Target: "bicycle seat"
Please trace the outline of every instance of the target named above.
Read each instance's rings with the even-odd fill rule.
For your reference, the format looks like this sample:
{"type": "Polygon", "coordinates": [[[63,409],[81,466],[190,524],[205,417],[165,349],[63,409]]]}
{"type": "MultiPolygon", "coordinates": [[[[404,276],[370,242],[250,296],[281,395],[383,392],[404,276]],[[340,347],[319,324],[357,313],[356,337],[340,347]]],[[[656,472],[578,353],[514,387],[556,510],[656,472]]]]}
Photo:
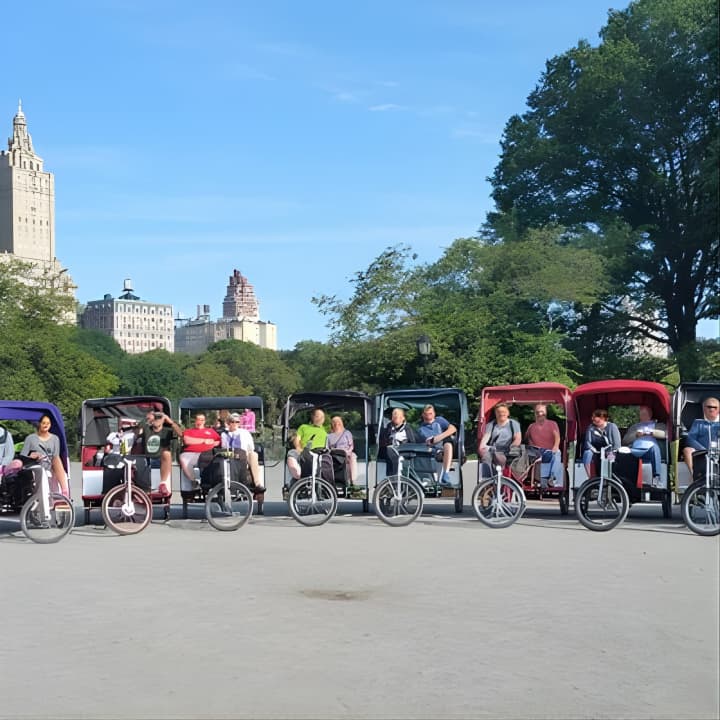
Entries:
{"type": "Polygon", "coordinates": [[[404,443],[397,446],[394,446],[398,453],[402,455],[403,457],[408,458],[416,457],[418,455],[431,455],[435,452],[435,448],[424,443],[404,443]]]}

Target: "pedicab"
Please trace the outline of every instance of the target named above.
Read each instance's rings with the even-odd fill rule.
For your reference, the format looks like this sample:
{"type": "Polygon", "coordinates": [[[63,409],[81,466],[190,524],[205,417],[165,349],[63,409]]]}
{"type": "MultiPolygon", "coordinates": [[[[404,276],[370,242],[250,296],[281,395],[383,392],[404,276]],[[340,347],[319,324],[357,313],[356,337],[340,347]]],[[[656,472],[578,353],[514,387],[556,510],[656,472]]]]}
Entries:
{"type": "Polygon", "coordinates": [[[675,489],[681,500],[681,513],[687,526],[696,533],[703,535],[715,535],[720,533],[720,453],[716,427],[711,430],[708,439],[708,452],[697,451],[693,456],[693,474],[683,459],[686,437],[694,421],[703,417],[703,401],[709,398],[720,398],[720,382],[688,382],[679,384],[672,398],[672,414],[676,435],[672,448],[672,464],[675,480],[675,489]]]}
{"type": "MultiPolygon", "coordinates": [[[[0,421],[13,425],[11,433],[16,446],[20,445],[22,431],[28,434],[35,431],[29,424],[35,425],[43,415],[48,415],[51,421],[50,432],[58,437],[60,446],[59,457],[66,474],[68,486],[67,495],[62,494],[60,485],[52,476],[46,463],[16,454],[13,467],[6,467],[0,478],[0,515],[19,515],[22,532],[35,543],[46,544],[57,542],[71,532],[75,519],[74,508],[70,494],[70,467],[67,443],[62,415],[55,405],[47,402],[2,400],[0,404],[0,421]],[[22,428],[19,433],[16,427],[22,428]]],[[[7,427],[0,429],[3,442],[9,440],[7,427]]]]}
{"type": "MultiPolygon", "coordinates": [[[[512,511],[493,513],[488,501],[488,492],[493,492],[493,485],[486,483],[497,471],[479,460],[477,486],[473,496],[473,509],[480,520],[492,527],[505,527],[518,519],[524,509],[526,499],[557,499],[562,516],[569,513],[569,494],[567,478],[567,464],[569,440],[575,437],[575,408],[572,398],[572,391],[563,384],[552,382],[486,387],[481,392],[477,432],[478,446],[494,416],[497,404],[503,402],[510,406],[520,424],[524,440],[529,422],[524,422],[528,406],[543,404],[547,406],[547,420],[553,420],[558,426],[560,437],[560,460],[548,449],[543,450],[523,443],[520,447],[518,454],[501,469],[501,474],[518,484],[522,493],[508,483],[509,495],[517,495],[517,503],[512,511]],[[484,483],[488,486],[485,490],[480,486],[484,483]]],[[[497,498],[502,505],[502,491],[497,498]]]]}
{"type": "Polygon", "coordinates": [[[368,481],[370,435],[372,420],[372,400],[363,392],[344,390],[293,393],[289,396],[282,413],[283,439],[286,445],[284,468],[283,497],[287,501],[291,515],[303,525],[314,526],[323,524],[332,518],[337,511],[338,501],[361,500],[363,513],[369,510],[368,481]],[[311,412],[318,407],[325,413],[326,433],[334,416],[340,417],[345,430],[352,436],[352,451],[325,446],[313,448],[290,447],[290,436],[299,426],[310,422],[311,412]],[[287,459],[295,459],[298,464],[293,466],[298,477],[293,477],[287,459]]]}
{"type": "Polygon", "coordinates": [[[141,442],[133,430],[145,423],[149,413],[156,412],[171,416],[171,403],[163,396],[144,395],[88,399],[82,402],[79,420],[80,451],[82,472],[82,497],[85,513],[85,522],[89,525],[92,508],[102,509],[104,522],[119,534],[133,534],[145,528],[152,518],[153,506],[161,506],[165,520],[169,518],[171,496],[160,487],[161,479],[159,458],[143,456],[141,442]],[[121,435],[127,432],[129,440],[128,446],[114,452],[108,439],[114,433],[121,435]],[[129,493],[123,494],[128,482],[132,483],[129,493]]]}
{"type": "Polygon", "coordinates": [[[445,474],[442,456],[446,443],[439,449],[423,442],[415,443],[409,442],[385,447],[378,443],[373,504],[376,515],[387,524],[395,526],[407,525],[421,515],[425,499],[452,499],[455,512],[461,514],[463,506],[463,466],[466,460],[465,443],[465,428],[469,418],[467,398],[462,390],[455,388],[416,388],[412,389],[387,389],[375,396],[375,419],[378,439],[389,422],[394,408],[401,408],[404,412],[407,423],[414,429],[420,426],[424,407],[432,404],[436,415],[444,418],[457,429],[451,439],[452,459],[447,472],[448,480],[442,481],[445,474]],[[388,452],[398,452],[399,464],[397,474],[386,476],[388,452]]]}
{"type": "Polygon", "coordinates": [[[218,448],[202,452],[191,469],[194,475],[192,481],[180,468],[180,491],[183,505],[182,516],[186,519],[189,513],[189,503],[201,503],[205,504],[205,516],[212,526],[219,530],[236,530],[250,518],[255,504],[258,514],[263,515],[264,492],[253,492],[254,488],[265,488],[265,455],[263,442],[264,418],[263,399],[258,396],[183,397],[178,403],[178,420],[183,427],[192,428],[197,415],[206,415],[205,427],[214,429],[219,434],[226,429],[226,420],[232,415],[238,414],[242,418],[240,423],[252,436],[258,463],[242,461],[234,457],[234,453],[224,453],[218,448]]]}
{"type": "Polygon", "coordinates": [[[673,430],[670,397],[665,385],[649,381],[625,379],[615,379],[590,382],[576,387],[573,393],[577,431],[574,441],[574,461],[569,468],[572,493],[578,520],[591,530],[608,530],[620,524],[624,519],[630,506],[640,503],[660,503],[664,519],[672,516],[673,494],[668,470],[673,430]],[[629,417],[630,408],[637,410],[642,406],[649,407],[654,421],[665,425],[665,438],[654,438],[660,450],[660,465],[656,478],[653,474],[651,462],[638,456],[650,448],[646,441],[641,441],[638,447],[607,448],[593,476],[588,478],[583,462],[583,446],[585,434],[595,409],[608,410],[610,420],[617,424],[622,438],[630,426],[638,422],[637,411],[629,417]]]}

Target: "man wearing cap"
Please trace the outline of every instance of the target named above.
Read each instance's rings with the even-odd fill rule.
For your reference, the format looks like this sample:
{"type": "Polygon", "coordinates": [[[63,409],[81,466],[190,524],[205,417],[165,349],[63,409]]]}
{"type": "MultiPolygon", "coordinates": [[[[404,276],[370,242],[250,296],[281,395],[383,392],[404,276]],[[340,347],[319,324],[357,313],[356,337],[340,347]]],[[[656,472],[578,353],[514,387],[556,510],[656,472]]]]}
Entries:
{"type": "Polygon", "coordinates": [[[254,443],[252,436],[248,431],[240,427],[241,417],[240,413],[233,413],[228,416],[227,423],[228,429],[221,433],[221,447],[224,449],[245,451],[247,458],[249,468],[255,484],[252,491],[256,494],[260,494],[265,492],[265,487],[259,484],[260,477],[259,462],[258,454],[255,450],[254,443]]]}

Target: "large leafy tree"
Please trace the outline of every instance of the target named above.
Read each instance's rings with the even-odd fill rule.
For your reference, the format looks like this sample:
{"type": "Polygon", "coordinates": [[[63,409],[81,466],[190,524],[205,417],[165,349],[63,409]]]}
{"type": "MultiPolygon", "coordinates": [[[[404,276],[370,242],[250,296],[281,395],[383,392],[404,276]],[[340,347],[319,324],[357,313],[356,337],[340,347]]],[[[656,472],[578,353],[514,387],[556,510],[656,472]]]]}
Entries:
{"type": "MultiPolygon", "coordinates": [[[[720,248],[718,241],[719,79],[718,54],[718,14],[716,0],[638,0],[622,11],[611,11],[597,48],[585,42],[550,60],[538,86],[528,99],[528,112],[510,119],[504,133],[501,159],[491,179],[498,212],[489,216],[489,225],[500,234],[510,226],[515,233],[552,222],[593,229],[598,250],[615,261],[611,269],[615,286],[607,304],[625,325],[631,320],[643,335],[667,343],[677,356],[682,379],[694,379],[699,371],[695,337],[698,320],[719,314],[720,248]]],[[[577,241],[587,243],[587,233],[581,233],[577,241]]]]}

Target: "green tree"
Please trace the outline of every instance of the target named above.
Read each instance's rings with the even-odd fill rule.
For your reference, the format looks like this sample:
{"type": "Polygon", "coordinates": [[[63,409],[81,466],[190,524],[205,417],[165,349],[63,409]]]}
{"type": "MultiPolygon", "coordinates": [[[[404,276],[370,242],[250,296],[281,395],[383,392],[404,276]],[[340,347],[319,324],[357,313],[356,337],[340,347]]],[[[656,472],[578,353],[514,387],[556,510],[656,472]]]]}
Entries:
{"type": "MultiPolygon", "coordinates": [[[[602,254],[616,259],[613,269],[615,303],[607,303],[624,327],[633,319],[646,337],[666,342],[675,352],[683,379],[697,378],[699,368],[695,338],[697,321],[719,315],[720,257],[718,238],[718,166],[720,143],[718,132],[718,15],[715,0],[637,0],[622,11],[611,11],[598,48],[586,42],[549,61],[538,86],[528,99],[528,112],[510,119],[504,133],[501,159],[491,179],[497,212],[489,216],[489,227],[499,234],[511,227],[515,233],[552,222],[594,230],[594,244],[602,254]],[[617,301],[624,295],[630,302],[617,301]]],[[[578,235],[578,241],[587,243],[587,232],[578,235]]]]}
{"type": "Polygon", "coordinates": [[[300,388],[301,381],[298,373],[287,365],[275,351],[260,347],[252,343],[233,340],[224,340],[210,346],[206,354],[200,357],[210,362],[224,365],[230,374],[241,382],[243,386],[251,389],[252,393],[263,398],[266,420],[271,422],[275,420],[288,395],[300,388]]]}
{"type": "Polygon", "coordinates": [[[188,381],[185,371],[191,360],[190,356],[180,353],[170,353],[162,348],[139,354],[128,354],[121,368],[119,394],[132,396],[148,394],[166,397],[172,402],[176,402],[179,398],[188,396],[188,381]]]}

